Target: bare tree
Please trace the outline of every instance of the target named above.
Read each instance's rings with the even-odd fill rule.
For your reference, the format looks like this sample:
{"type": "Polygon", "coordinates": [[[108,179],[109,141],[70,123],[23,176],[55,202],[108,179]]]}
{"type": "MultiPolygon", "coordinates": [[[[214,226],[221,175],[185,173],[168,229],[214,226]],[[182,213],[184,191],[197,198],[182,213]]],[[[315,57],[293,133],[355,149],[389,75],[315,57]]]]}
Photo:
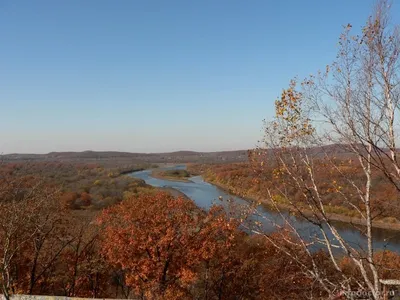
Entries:
{"type": "MultiPolygon", "coordinates": [[[[340,39],[337,60],[317,75],[306,79],[299,85],[296,80],[292,81],[289,88],[283,91],[281,98],[276,101],[276,118],[265,125],[265,138],[261,147],[252,153],[251,159],[259,176],[273,183],[267,187],[268,199],[279,212],[284,220],[282,224],[298,238],[297,244],[304,248],[310,259],[309,264],[304,266],[305,272],[317,281],[332,299],[340,291],[350,291],[356,287],[369,292],[373,299],[381,299],[380,266],[374,255],[374,242],[372,232],[374,220],[379,214],[376,208],[374,178],[381,177],[392,188],[400,193],[400,168],[397,155],[396,136],[400,91],[400,36],[399,29],[390,25],[389,11],[391,6],[388,1],[382,0],[377,3],[373,16],[369,18],[360,35],[351,36],[352,25],[346,25],[340,39]],[[366,225],[363,230],[366,240],[366,247],[353,245],[342,236],[333,221],[328,198],[332,196],[340,199],[342,205],[352,210],[361,224],[366,225]],[[319,230],[319,235],[313,240],[306,240],[292,222],[292,218],[282,211],[282,201],[319,230]],[[336,281],[331,281],[315,260],[311,250],[317,244],[324,247],[337,274],[336,281]],[[356,277],[346,273],[341,265],[339,257],[344,255],[349,258],[361,275],[356,277]],[[333,180],[327,180],[325,173],[330,173],[333,180]],[[300,195],[294,200],[293,189],[300,195]],[[348,172],[348,167],[355,171],[348,172]],[[361,173],[355,177],[354,172],[361,173]]],[[[283,247],[280,241],[264,234],[274,245],[299,262],[296,254],[283,247]]],[[[390,205],[397,208],[399,204],[396,198],[390,205]]]]}
{"type": "Polygon", "coordinates": [[[32,245],[34,250],[33,256],[33,260],[30,264],[30,275],[29,290],[31,291],[37,279],[38,267],[38,259],[50,234],[56,227],[61,215],[57,198],[58,194],[58,190],[30,176],[20,177],[8,174],[9,170],[2,170],[0,177],[0,209],[1,213],[0,224],[0,266],[1,286],[2,292],[7,300],[9,299],[10,293],[17,282],[13,282],[19,270],[15,268],[15,261],[21,258],[23,252],[32,245]]]}

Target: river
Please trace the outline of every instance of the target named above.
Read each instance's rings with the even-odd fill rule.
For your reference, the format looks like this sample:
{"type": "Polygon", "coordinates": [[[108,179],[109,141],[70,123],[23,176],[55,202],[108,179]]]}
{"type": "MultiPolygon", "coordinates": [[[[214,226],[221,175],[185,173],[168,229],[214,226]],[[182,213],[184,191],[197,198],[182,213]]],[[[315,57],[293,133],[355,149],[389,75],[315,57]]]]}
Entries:
{"type": "MultiPolygon", "coordinates": [[[[201,208],[207,209],[215,203],[229,207],[229,201],[221,201],[220,196],[224,200],[228,200],[240,205],[248,205],[247,201],[239,197],[228,194],[219,188],[211,184],[204,181],[201,176],[196,176],[189,178],[191,182],[182,182],[158,179],[151,176],[151,170],[135,172],[130,174],[131,176],[142,179],[148,184],[157,187],[166,187],[173,188],[180,191],[190,198],[201,208]]],[[[387,249],[400,253],[400,232],[378,228],[373,228],[374,248],[378,250],[387,249]]],[[[358,249],[366,247],[366,238],[359,230],[349,223],[339,222],[335,222],[336,227],[339,231],[341,235],[349,244],[358,249]]],[[[260,206],[258,210],[260,216],[251,217],[261,222],[265,232],[271,232],[276,230],[274,223],[282,223],[282,219],[277,213],[260,206]]],[[[304,239],[311,239],[316,236],[320,236],[319,229],[300,218],[294,216],[290,216],[292,223],[304,239]]],[[[186,165],[179,165],[162,169],[184,169],[186,165]]],[[[334,241],[333,235],[329,237],[334,241]]]]}

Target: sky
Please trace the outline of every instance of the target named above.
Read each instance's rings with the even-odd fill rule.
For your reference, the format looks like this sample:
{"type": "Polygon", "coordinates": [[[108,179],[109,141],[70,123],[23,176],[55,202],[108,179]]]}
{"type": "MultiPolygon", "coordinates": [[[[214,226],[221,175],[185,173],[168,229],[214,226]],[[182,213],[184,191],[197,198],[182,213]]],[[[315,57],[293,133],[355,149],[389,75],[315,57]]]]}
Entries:
{"type": "MultiPolygon", "coordinates": [[[[62,1],[0,0],[0,153],[46,153],[54,151],[110,150],[136,152],[162,152],[182,150],[210,151],[246,149],[254,147],[262,136],[262,120],[272,118],[274,111],[274,101],[294,76],[302,78],[323,68],[335,58],[338,38],[344,24],[351,23],[355,31],[359,31],[372,10],[373,1],[367,0],[272,0],[205,0],[201,1],[181,0],[118,0],[74,0],[62,1]]],[[[393,23],[400,23],[400,3],[393,3],[393,23]]]]}

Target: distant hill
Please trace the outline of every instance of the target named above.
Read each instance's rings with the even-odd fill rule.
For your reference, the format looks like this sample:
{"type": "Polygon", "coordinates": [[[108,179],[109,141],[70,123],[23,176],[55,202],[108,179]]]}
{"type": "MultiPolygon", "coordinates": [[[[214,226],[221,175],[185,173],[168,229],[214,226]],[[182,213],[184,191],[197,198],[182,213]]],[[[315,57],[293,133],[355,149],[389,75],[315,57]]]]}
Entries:
{"type": "Polygon", "coordinates": [[[185,151],[181,151],[166,153],[136,153],[112,151],[94,151],[72,152],[51,152],[47,154],[10,154],[2,155],[1,158],[5,161],[51,161],[74,162],[89,162],[112,161],[131,163],[138,163],[142,162],[151,163],[203,163],[226,162],[241,162],[247,160],[247,150],[239,150],[235,151],[205,152],[185,151]]]}
{"type": "MultiPolygon", "coordinates": [[[[208,163],[231,162],[243,162],[248,160],[248,150],[236,150],[234,151],[204,152],[188,151],[181,151],[161,153],[136,153],[112,151],[93,151],[71,152],[51,152],[47,154],[8,154],[0,156],[0,160],[7,161],[50,161],[71,162],[116,163],[120,164],[153,163],[208,163]]],[[[322,157],[326,155],[331,155],[340,158],[345,158],[354,157],[354,153],[348,148],[350,146],[335,144],[310,148],[307,150],[310,155],[314,155],[322,157]]],[[[273,151],[272,149],[263,151],[273,151]]],[[[360,149],[363,148],[359,145],[360,149]]]]}

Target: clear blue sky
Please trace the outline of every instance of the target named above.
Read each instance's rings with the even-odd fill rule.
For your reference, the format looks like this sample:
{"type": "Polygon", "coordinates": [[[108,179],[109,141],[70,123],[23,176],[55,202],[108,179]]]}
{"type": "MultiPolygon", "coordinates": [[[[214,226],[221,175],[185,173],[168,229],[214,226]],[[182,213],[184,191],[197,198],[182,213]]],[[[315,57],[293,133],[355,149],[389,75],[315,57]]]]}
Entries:
{"type": "MultiPolygon", "coordinates": [[[[54,151],[109,150],[140,152],[155,152],[181,150],[213,151],[252,148],[261,136],[262,120],[273,115],[275,99],[293,76],[297,75],[301,78],[322,68],[335,57],[337,40],[343,24],[352,23],[355,29],[361,28],[370,12],[373,2],[368,0],[338,0],[332,1],[310,0],[240,0],[166,1],[112,0],[24,1],[0,0],[0,152],[44,153],[54,151]]],[[[393,5],[393,21],[400,24],[400,2],[393,5]]]]}

